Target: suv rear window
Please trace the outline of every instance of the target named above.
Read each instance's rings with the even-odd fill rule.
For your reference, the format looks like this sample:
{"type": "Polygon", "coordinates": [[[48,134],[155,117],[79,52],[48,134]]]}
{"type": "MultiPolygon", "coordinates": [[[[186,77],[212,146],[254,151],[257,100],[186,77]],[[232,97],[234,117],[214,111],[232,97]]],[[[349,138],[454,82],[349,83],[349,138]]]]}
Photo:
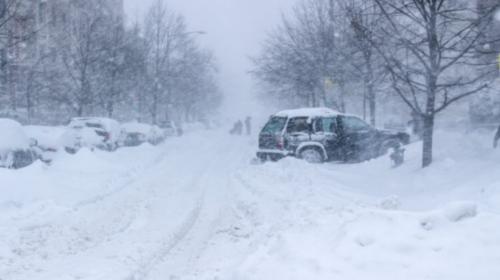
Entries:
{"type": "Polygon", "coordinates": [[[281,132],[286,122],[286,118],[282,117],[272,117],[265,126],[262,131],[264,133],[274,133],[281,132]]]}
{"type": "Polygon", "coordinates": [[[171,124],[172,123],[164,122],[166,123],[162,123],[158,126],[161,128],[165,129],[169,128],[167,129],[173,128],[171,124]]]}
{"type": "Polygon", "coordinates": [[[90,128],[103,128],[101,124],[93,123],[86,123],[86,126],[90,128]]]}

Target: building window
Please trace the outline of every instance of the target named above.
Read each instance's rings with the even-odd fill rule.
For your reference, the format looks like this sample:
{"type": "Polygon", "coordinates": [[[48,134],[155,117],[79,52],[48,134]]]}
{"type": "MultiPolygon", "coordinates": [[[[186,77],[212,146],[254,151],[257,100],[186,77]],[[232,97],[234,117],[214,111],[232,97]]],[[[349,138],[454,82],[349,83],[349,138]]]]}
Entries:
{"type": "Polygon", "coordinates": [[[44,58],[45,54],[45,46],[43,45],[41,45],[39,49],[39,56],[40,58],[44,58]]]}
{"type": "Polygon", "coordinates": [[[17,81],[15,87],[16,85],[16,91],[19,93],[23,93],[27,92],[27,80],[22,77],[20,77],[17,81]]]}
{"type": "Polygon", "coordinates": [[[52,26],[55,28],[57,25],[57,15],[55,7],[52,7],[52,26]]]}
{"type": "Polygon", "coordinates": [[[46,2],[41,2],[39,5],[39,21],[42,25],[45,21],[46,7],[46,2]]]}
{"type": "Polygon", "coordinates": [[[27,45],[27,52],[28,58],[30,58],[31,59],[36,57],[36,45],[34,39],[29,39],[27,45]]]}
{"type": "Polygon", "coordinates": [[[61,16],[62,24],[65,31],[66,29],[66,15],[64,12],[61,16]]]}
{"type": "Polygon", "coordinates": [[[75,20],[73,20],[73,25],[72,23],[73,27],[72,30],[73,28],[73,35],[76,36],[77,36],[77,24],[75,20]]]}
{"type": "Polygon", "coordinates": [[[52,62],[56,62],[57,60],[57,53],[55,48],[51,48],[51,56],[52,62]]]}

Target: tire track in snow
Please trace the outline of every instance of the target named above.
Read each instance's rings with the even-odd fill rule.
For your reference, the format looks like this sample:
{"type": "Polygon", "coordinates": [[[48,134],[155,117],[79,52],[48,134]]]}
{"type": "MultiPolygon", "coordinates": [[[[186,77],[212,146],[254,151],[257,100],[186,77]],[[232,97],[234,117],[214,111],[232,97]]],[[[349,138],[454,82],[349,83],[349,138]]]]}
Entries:
{"type": "MultiPolygon", "coordinates": [[[[172,239],[162,248],[157,256],[140,269],[140,273],[135,275],[137,280],[151,279],[157,277],[164,280],[167,275],[163,275],[166,268],[171,269],[170,265],[175,263],[175,270],[183,274],[183,271],[188,271],[195,267],[194,263],[207,245],[212,237],[217,234],[217,230],[228,212],[233,211],[233,206],[231,192],[230,178],[232,174],[227,172],[227,167],[233,165],[235,158],[241,157],[241,153],[238,145],[225,145],[220,143],[216,143],[215,147],[211,147],[211,152],[215,155],[210,162],[205,163],[206,166],[200,179],[196,184],[203,190],[198,204],[182,227],[177,230],[178,234],[172,239]]],[[[170,271],[171,278],[175,273],[170,271]]]]}
{"type": "Polygon", "coordinates": [[[12,219],[21,224],[17,230],[17,234],[13,234],[6,241],[16,258],[15,262],[2,269],[6,275],[16,275],[38,270],[35,259],[52,260],[69,256],[79,255],[98,247],[129,229],[137,216],[135,212],[143,206],[143,200],[140,195],[140,179],[146,177],[153,185],[156,176],[151,176],[154,172],[147,172],[149,168],[158,167],[167,158],[169,151],[165,149],[160,155],[143,164],[135,165],[124,170],[117,172],[111,177],[100,183],[102,189],[118,186],[109,192],[76,202],[72,208],[57,207],[54,203],[42,201],[37,211],[32,211],[31,214],[25,212],[12,219]],[[134,191],[135,195],[117,195],[127,190],[132,186],[138,186],[139,191],[134,191]],[[90,217],[81,221],[82,212],[90,217]],[[114,198],[109,202],[105,201],[109,198],[114,198]]]}

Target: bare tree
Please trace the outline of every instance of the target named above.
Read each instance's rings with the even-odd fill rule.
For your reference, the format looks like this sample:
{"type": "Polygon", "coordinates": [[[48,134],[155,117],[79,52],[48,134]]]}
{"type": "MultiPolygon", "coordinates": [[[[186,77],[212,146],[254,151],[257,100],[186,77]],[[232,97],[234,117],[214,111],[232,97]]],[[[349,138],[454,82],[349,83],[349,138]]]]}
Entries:
{"type": "MultiPolygon", "coordinates": [[[[286,100],[299,99],[303,106],[317,106],[328,103],[325,88],[325,79],[337,80],[341,72],[336,66],[334,39],[335,35],[333,27],[330,21],[330,8],[326,0],[304,0],[294,7],[293,20],[283,17],[282,24],[269,35],[259,56],[251,58],[256,68],[251,73],[259,80],[275,88],[275,97],[286,100]]],[[[334,102],[334,106],[341,110],[343,106],[334,102]]]]}
{"type": "Polygon", "coordinates": [[[378,7],[373,1],[367,0],[363,1],[355,0],[340,1],[336,0],[330,0],[331,5],[334,5],[335,1],[339,3],[341,13],[345,14],[350,25],[352,32],[352,36],[348,36],[351,40],[350,44],[356,51],[353,55],[354,59],[349,60],[354,70],[362,75],[366,94],[363,94],[364,102],[368,100],[368,104],[370,115],[370,123],[374,126],[376,125],[377,89],[377,85],[380,85],[386,76],[387,72],[382,70],[381,63],[383,62],[373,45],[376,44],[379,46],[383,43],[383,37],[380,36],[380,30],[385,28],[383,17],[378,7]]]}
{"type": "MultiPolygon", "coordinates": [[[[328,106],[342,112],[347,111],[347,105],[356,105],[356,100],[362,91],[358,90],[361,79],[359,77],[365,77],[365,81],[373,79],[367,75],[376,71],[365,71],[366,59],[361,56],[362,51],[354,45],[358,43],[352,25],[352,20],[346,15],[349,7],[344,1],[336,0],[302,0],[295,6],[292,18],[283,17],[282,24],[269,35],[259,56],[252,58],[255,68],[251,73],[263,84],[273,98],[283,101],[291,101],[296,106],[328,106]]],[[[372,57],[368,53],[368,59],[372,62],[372,57]]]]}
{"type": "MultiPolygon", "coordinates": [[[[150,118],[154,123],[161,119],[168,119],[168,110],[182,109],[187,118],[194,119],[218,106],[221,98],[216,79],[216,67],[212,54],[199,48],[191,34],[197,32],[187,32],[184,17],[171,11],[159,0],[154,3],[142,26],[138,23],[130,28],[126,28],[120,14],[115,13],[109,1],[71,2],[73,9],[68,21],[65,14],[58,16],[57,12],[66,13],[53,7],[49,18],[43,5],[24,5],[30,1],[0,0],[0,46],[2,62],[2,84],[8,77],[23,78],[22,91],[12,103],[26,109],[28,122],[35,116],[50,124],[63,123],[73,116],[105,116],[126,120],[135,117],[139,120],[150,118]],[[27,28],[35,28],[41,23],[46,24],[47,29],[40,33],[43,37],[41,41],[23,35],[27,29],[20,25],[22,19],[11,14],[15,10],[27,15],[27,28]],[[26,67],[15,73],[11,70],[10,57],[18,59],[26,67]],[[21,32],[13,32],[11,37],[2,37],[6,28],[18,28],[21,32]],[[6,2],[11,8],[8,13],[4,12],[6,2]],[[34,14],[38,15],[38,20],[29,16],[34,14]],[[12,23],[5,24],[7,16],[12,23]]],[[[0,105],[7,103],[1,100],[0,105]]]]}
{"type": "MultiPolygon", "coordinates": [[[[100,47],[100,58],[96,63],[96,70],[99,74],[96,78],[96,94],[99,99],[100,106],[105,110],[108,117],[112,117],[115,112],[117,104],[128,97],[124,94],[130,85],[127,81],[134,80],[129,70],[136,68],[129,64],[134,61],[130,59],[131,43],[122,21],[120,18],[104,18],[101,24],[107,27],[107,32],[100,32],[97,40],[100,47]]],[[[133,55],[138,55],[134,51],[133,55]]]]}
{"type": "Polygon", "coordinates": [[[58,102],[63,103],[73,110],[77,117],[93,113],[93,108],[96,104],[96,80],[100,74],[97,70],[97,66],[99,61],[106,58],[102,56],[100,39],[104,33],[110,31],[105,24],[106,13],[101,9],[100,0],[81,10],[81,14],[77,17],[72,36],[68,39],[67,33],[61,33],[52,43],[54,47],[58,47],[61,51],[60,63],[56,63],[57,57],[54,60],[53,67],[58,70],[61,78],[57,86],[60,90],[53,92],[53,98],[58,102]]]}
{"type": "Polygon", "coordinates": [[[178,77],[175,87],[174,98],[176,105],[182,112],[186,121],[190,120],[194,121],[202,119],[208,114],[213,113],[215,109],[219,106],[222,100],[222,94],[218,86],[216,77],[218,71],[213,54],[207,50],[201,50],[193,41],[182,50],[182,59],[178,66],[178,77]]]}
{"type": "Polygon", "coordinates": [[[383,57],[389,74],[392,87],[397,94],[408,106],[422,118],[424,123],[423,142],[423,167],[429,166],[432,162],[432,155],[434,123],[435,116],[457,101],[479,92],[488,87],[484,79],[491,76],[491,71],[479,71],[478,67],[480,63],[477,58],[482,54],[477,49],[480,38],[484,37],[485,28],[489,23],[484,21],[485,16],[494,12],[495,8],[491,8],[480,16],[474,3],[467,1],[421,0],[400,1],[388,0],[374,0],[387,22],[387,28],[380,34],[384,39],[384,44],[380,44],[370,37],[366,37],[383,57]]]}
{"type": "Polygon", "coordinates": [[[26,43],[34,38],[37,32],[36,19],[34,13],[34,8],[35,4],[29,1],[15,0],[0,0],[0,83],[2,87],[0,89],[0,97],[10,95],[11,99],[9,102],[0,102],[4,104],[9,104],[11,110],[16,111],[18,102],[17,97],[17,92],[13,90],[15,84],[24,82],[25,77],[25,71],[18,66],[18,62],[26,57],[27,47],[26,43]]]}
{"type": "MultiPolygon", "coordinates": [[[[153,123],[157,122],[160,108],[158,106],[170,104],[171,98],[172,68],[175,64],[176,56],[185,45],[187,38],[185,35],[186,31],[186,26],[184,17],[169,10],[165,5],[162,0],[157,0],[150,9],[146,17],[144,34],[148,56],[147,59],[147,73],[149,81],[148,96],[146,105],[152,117],[153,123]]],[[[167,113],[167,108],[163,108],[163,112],[167,113]]]]}

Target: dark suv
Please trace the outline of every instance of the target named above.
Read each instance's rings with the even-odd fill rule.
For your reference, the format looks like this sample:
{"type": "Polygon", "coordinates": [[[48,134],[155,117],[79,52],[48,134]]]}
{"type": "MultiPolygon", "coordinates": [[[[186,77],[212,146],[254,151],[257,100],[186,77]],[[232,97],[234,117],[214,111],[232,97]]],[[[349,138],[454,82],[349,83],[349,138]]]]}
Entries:
{"type": "Polygon", "coordinates": [[[318,163],[326,161],[337,161],[358,162],[380,156],[387,153],[389,149],[408,144],[410,138],[407,133],[401,132],[375,129],[356,116],[340,113],[327,108],[307,108],[301,109],[281,111],[271,116],[259,135],[259,149],[256,156],[261,159],[276,161],[286,156],[293,156],[304,159],[309,162],[318,163]]]}

